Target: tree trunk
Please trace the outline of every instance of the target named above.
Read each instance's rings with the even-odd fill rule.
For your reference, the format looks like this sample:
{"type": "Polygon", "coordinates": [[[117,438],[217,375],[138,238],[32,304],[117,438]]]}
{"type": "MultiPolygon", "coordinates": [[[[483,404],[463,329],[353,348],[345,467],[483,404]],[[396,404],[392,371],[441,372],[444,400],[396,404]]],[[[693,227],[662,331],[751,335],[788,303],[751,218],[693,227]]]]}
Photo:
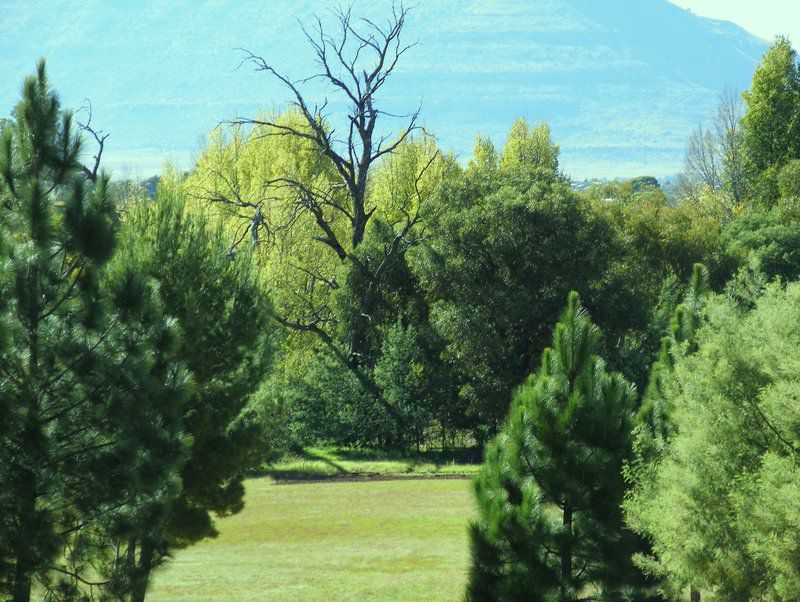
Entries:
{"type": "Polygon", "coordinates": [[[349,357],[351,362],[360,367],[362,364],[362,360],[366,339],[367,331],[370,325],[371,316],[373,311],[372,307],[376,292],[372,290],[372,286],[375,282],[375,276],[366,263],[358,263],[357,265],[364,278],[372,283],[359,293],[359,307],[358,312],[352,325],[350,336],[350,350],[349,357]]]}
{"type": "Polygon", "coordinates": [[[31,586],[31,574],[23,572],[28,569],[20,562],[18,557],[16,566],[13,599],[12,597],[13,602],[30,602],[31,586]]]}
{"type": "Polygon", "coordinates": [[[363,240],[364,235],[369,216],[365,210],[365,201],[366,187],[365,180],[356,184],[355,188],[351,192],[353,203],[352,234],[351,240],[353,252],[358,247],[363,240]]]}
{"type": "MultiPolygon", "coordinates": [[[[35,520],[36,504],[38,493],[37,478],[35,472],[29,467],[24,467],[18,477],[16,492],[18,496],[17,516],[19,523],[19,527],[14,548],[14,559],[15,563],[13,589],[13,602],[29,602],[31,597],[32,575],[34,571],[37,559],[34,551],[31,547],[37,539],[35,520]]],[[[28,414],[26,418],[26,426],[23,437],[23,445],[30,446],[28,451],[33,451],[35,456],[39,456],[38,419],[38,405],[33,394],[29,401],[28,414]]]]}
{"type": "Polygon", "coordinates": [[[573,549],[572,534],[573,512],[570,500],[566,499],[564,505],[562,522],[565,532],[564,539],[560,550],[561,560],[562,597],[572,593],[566,590],[568,586],[571,591],[572,579],[572,555],[573,549]]]}
{"type": "Polygon", "coordinates": [[[700,592],[693,587],[691,587],[690,590],[690,601],[693,602],[700,602],[701,600],[701,596],[700,592]]]}
{"type": "Polygon", "coordinates": [[[126,565],[126,571],[129,579],[133,582],[136,574],[136,553],[137,541],[135,537],[130,537],[127,542],[126,557],[125,563],[126,565]]]}
{"type": "MultiPolygon", "coordinates": [[[[36,503],[38,495],[37,478],[33,468],[23,466],[19,477],[17,490],[19,502],[18,509],[19,530],[14,549],[15,562],[13,592],[13,602],[29,602],[31,595],[32,576],[37,560],[31,547],[37,539],[35,522],[36,503]]],[[[34,264],[29,269],[27,280],[30,303],[27,328],[28,368],[27,412],[22,445],[28,448],[29,455],[36,461],[41,461],[41,449],[39,415],[39,401],[37,395],[38,361],[38,325],[39,321],[38,286],[38,266],[34,264]]]]}
{"type": "Polygon", "coordinates": [[[27,470],[26,479],[21,488],[22,495],[20,500],[19,509],[20,530],[19,537],[15,547],[15,567],[13,589],[13,602],[30,602],[31,594],[32,575],[34,567],[34,559],[30,546],[32,542],[31,524],[34,518],[36,497],[34,475],[27,470]]]}
{"type": "Polygon", "coordinates": [[[154,547],[152,542],[146,538],[141,541],[140,549],[139,566],[134,577],[131,590],[131,602],[144,602],[149,582],[149,577],[152,566],[154,547]]]}

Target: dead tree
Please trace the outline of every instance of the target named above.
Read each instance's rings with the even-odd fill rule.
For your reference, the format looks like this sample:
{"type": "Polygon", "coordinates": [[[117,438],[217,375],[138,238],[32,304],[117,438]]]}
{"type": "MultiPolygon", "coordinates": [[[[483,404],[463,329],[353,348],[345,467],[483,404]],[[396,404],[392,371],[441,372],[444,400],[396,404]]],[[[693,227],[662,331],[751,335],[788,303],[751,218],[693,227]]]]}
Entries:
{"type": "Polygon", "coordinates": [[[86,132],[93,137],[97,145],[97,149],[96,153],[92,158],[93,162],[91,168],[84,165],[81,166],[87,180],[97,184],[98,173],[106,140],[110,134],[104,134],[102,130],[96,130],[92,125],[92,106],[90,101],[86,99],[86,104],[83,108],[87,114],[87,118],[85,123],[78,122],[78,126],[80,130],[86,132]]]}
{"type": "Polygon", "coordinates": [[[747,177],[742,140],[741,121],[744,112],[741,94],[727,87],[720,97],[719,103],[712,122],[717,149],[720,155],[720,162],[722,169],[722,185],[734,205],[738,205],[745,200],[747,192],[746,187],[747,177]]]}
{"type": "Polygon", "coordinates": [[[242,62],[274,78],[290,93],[289,105],[299,116],[299,123],[261,118],[236,119],[226,123],[234,127],[250,127],[258,136],[289,136],[304,140],[317,151],[320,163],[333,167],[337,182],[326,186],[314,185],[288,172],[264,183],[262,198],[243,198],[235,182],[227,182],[226,192],[209,191],[207,199],[222,204],[243,219],[243,227],[232,248],[249,238],[258,245],[260,229],[270,236],[280,229],[290,228],[300,214],[311,216],[317,232],[313,239],[343,262],[360,271],[365,285],[356,293],[358,309],[345,341],[332,335],[336,319],[318,293],[320,286],[335,290],[339,285],[328,275],[316,273],[306,267],[296,266],[310,280],[300,300],[306,311],[301,318],[276,315],[276,320],[286,328],[314,334],[358,379],[391,416],[402,423],[400,413],[383,399],[364,363],[363,352],[377,291],[391,262],[415,241],[411,235],[420,220],[420,207],[429,192],[420,185],[426,172],[434,163],[439,153],[433,153],[417,173],[412,192],[399,201],[401,219],[392,225],[394,236],[377,261],[362,260],[357,252],[376,207],[368,207],[368,186],[373,168],[419,130],[419,108],[405,115],[391,115],[379,107],[378,96],[403,55],[416,44],[401,41],[409,8],[395,5],[384,22],[352,17],[351,8],[333,10],[335,26],[331,34],[318,16],[312,29],[300,26],[314,53],[318,71],[309,77],[297,80],[290,79],[264,58],[244,49],[242,62]],[[309,101],[304,91],[307,83],[322,81],[346,101],[347,111],[343,132],[339,135],[328,112],[328,98],[316,104],[309,101]],[[290,198],[292,208],[279,224],[268,215],[267,202],[279,195],[290,198]],[[402,121],[392,134],[383,130],[384,121],[402,121]],[[332,227],[334,220],[348,224],[346,237],[332,227]]]}
{"type": "MultiPolygon", "coordinates": [[[[418,129],[419,109],[403,117],[407,118],[405,125],[396,135],[380,134],[376,129],[380,116],[393,117],[377,107],[377,94],[394,71],[400,58],[416,43],[402,44],[401,34],[408,12],[407,7],[392,7],[392,15],[384,25],[362,18],[355,26],[350,9],[333,11],[338,23],[335,37],[327,33],[319,17],[312,31],[300,26],[315,53],[320,72],[299,81],[293,81],[278,71],[262,57],[246,50],[243,61],[272,76],[284,85],[291,93],[290,105],[297,110],[305,122],[303,128],[281,123],[256,119],[237,119],[230,123],[263,126],[267,135],[289,135],[309,140],[335,168],[348,194],[349,208],[337,203],[325,192],[316,192],[298,187],[297,193],[307,197],[308,207],[315,215],[324,213],[325,206],[343,213],[351,224],[351,244],[354,249],[361,243],[368,222],[375,210],[366,208],[366,190],[371,168],[381,157],[394,152],[405,139],[418,129]],[[326,113],[327,99],[320,104],[310,105],[301,90],[301,85],[319,78],[330,84],[348,100],[347,133],[343,140],[337,139],[335,130],[329,127],[326,113]]],[[[328,244],[343,258],[342,251],[320,222],[328,244]]],[[[288,179],[273,182],[280,185],[297,186],[297,182],[288,179]]]]}
{"type": "Polygon", "coordinates": [[[699,184],[706,189],[722,195],[729,210],[738,205],[746,198],[746,175],[740,122],[743,114],[742,102],[739,94],[733,90],[727,89],[721,94],[716,111],[712,114],[710,128],[698,127],[689,139],[685,160],[685,172],[691,184],[699,184]]]}

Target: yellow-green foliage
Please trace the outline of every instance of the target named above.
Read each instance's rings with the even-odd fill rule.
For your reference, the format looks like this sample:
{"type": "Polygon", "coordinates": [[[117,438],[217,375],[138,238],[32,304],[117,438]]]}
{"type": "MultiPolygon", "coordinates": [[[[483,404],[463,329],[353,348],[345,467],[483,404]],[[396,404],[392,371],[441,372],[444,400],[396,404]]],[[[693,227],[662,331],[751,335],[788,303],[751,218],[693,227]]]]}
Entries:
{"type": "MultiPolygon", "coordinates": [[[[253,234],[246,232],[259,206],[264,220],[256,253],[262,280],[267,283],[273,303],[282,319],[300,323],[309,322],[312,311],[326,324],[335,320],[335,301],[330,297],[346,278],[346,270],[352,267],[341,259],[333,249],[320,241],[322,231],[294,182],[313,194],[324,195],[321,218],[330,226],[347,254],[352,253],[351,224],[345,212],[352,212],[352,202],[333,163],[318,151],[312,142],[295,135],[284,135],[275,127],[257,126],[249,130],[238,127],[214,131],[197,161],[196,167],[182,185],[197,206],[205,206],[222,222],[231,239],[249,247],[253,234]]],[[[418,210],[420,198],[427,198],[437,186],[451,160],[439,156],[432,137],[405,140],[394,154],[387,155],[373,167],[373,174],[368,184],[366,210],[374,212],[372,219],[399,229],[418,210]]],[[[308,350],[320,344],[318,338],[287,330],[283,335],[283,353],[276,371],[276,378],[303,371],[309,358],[308,350]]],[[[258,119],[292,127],[300,132],[308,130],[299,113],[287,111],[281,114],[261,115],[258,119]]]]}
{"type": "Polygon", "coordinates": [[[550,126],[542,121],[532,128],[526,119],[518,119],[512,125],[502,156],[499,161],[500,168],[509,170],[534,167],[544,168],[553,171],[557,171],[558,167],[559,145],[552,143],[550,126]]]}
{"type": "MultiPolygon", "coordinates": [[[[298,265],[327,277],[333,277],[338,259],[331,253],[320,252],[321,244],[312,238],[318,234],[312,215],[299,204],[297,197],[287,180],[294,180],[314,191],[330,191],[338,183],[332,164],[321,156],[309,141],[295,136],[281,135],[264,127],[257,126],[249,132],[236,127],[226,132],[216,130],[197,161],[196,169],[185,181],[184,188],[196,202],[208,205],[224,222],[233,242],[244,236],[243,245],[249,245],[253,235],[244,233],[256,211],[255,207],[260,205],[266,227],[259,231],[258,259],[277,305],[290,317],[302,310],[297,307],[297,293],[311,286],[310,276],[291,266],[298,265]],[[253,205],[242,207],[226,203],[221,199],[253,205]]],[[[332,211],[325,215],[337,235],[344,233],[346,228],[341,214],[332,211]]],[[[288,112],[276,117],[275,122],[303,129],[298,115],[288,112]]],[[[344,203],[346,197],[343,192],[336,195],[344,203]]]]}
{"type": "Polygon", "coordinates": [[[431,197],[448,171],[454,167],[454,157],[440,155],[434,140],[430,137],[423,137],[404,142],[394,154],[386,156],[385,160],[377,168],[368,191],[370,206],[376,208],[375,216],[381,221],[391,224],[401,224],[407,216],[413,215],[419,210],[425,210],[420,205],[431,197]]]}

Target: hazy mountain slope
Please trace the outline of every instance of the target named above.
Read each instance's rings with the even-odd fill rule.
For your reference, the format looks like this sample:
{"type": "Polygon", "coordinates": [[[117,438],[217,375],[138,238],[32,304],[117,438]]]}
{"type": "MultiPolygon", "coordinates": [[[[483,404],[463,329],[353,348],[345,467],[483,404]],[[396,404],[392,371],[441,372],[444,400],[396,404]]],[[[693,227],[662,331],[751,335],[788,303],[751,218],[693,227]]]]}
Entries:
{"type": "MultiPolygon", "coordinates": [[[[425,122],[444,146],[468,157],[475,133],[487,133],[499,140],[515,116],[549,120],[562,147],[564,165],[573,176],[674,173],[679,167],[686,137],[699,120],[704,119],[724,86],[745,87],[766,44],[733,24],[702,19],[663,0],[422,0],[407,25],[408,37],[420,40],[386,91],[386,109],[413,109],[421,100],[425,122]]],[[[293,77],[311,74],[311,58],[294,17],[307,21],[314,11],[323,12],[330,2],[269,0],[138,2],[94,0],[47,2],[4,2],[0,3],[0,115],[8,113],[17,97],[20,83],[40,55],[47,56],[54,82],[68,104],[78,108],[88,96],[95,107],[95,123],[111,132],[108,157],[117,167],[122,161],[137,166],[141,174],[151,173],[167,156],[183,160],[198,146],[200,138],[222,119],[283,103],[287,94],[264,75],[237,68],[241,46],[265,56],[293,77]]],[[[377,18],[390,3],[359,1],[355,10],[377,18]]]]}

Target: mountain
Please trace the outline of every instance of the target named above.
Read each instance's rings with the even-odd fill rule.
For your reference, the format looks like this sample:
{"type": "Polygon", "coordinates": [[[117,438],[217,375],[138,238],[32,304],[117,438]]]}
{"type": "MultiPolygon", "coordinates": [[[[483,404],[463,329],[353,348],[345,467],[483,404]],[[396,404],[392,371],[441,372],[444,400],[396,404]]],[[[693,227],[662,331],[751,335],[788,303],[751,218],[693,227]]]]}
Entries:
{"type": "MultiPolygon", "coordinates": [[[[383,92],[386,110],[409,111],[421,104],[423,120],[442,145],[467,159],[476,133],[488,134],[499,143],[516,116],[549,121],[562,148],[562,164],[572,177],[672,174],[680,169],[685,142],[692,129],[708,115],[724,87],[747,88],[754,69],[767,44],[732,23],[701,18],[664,0],[422,0],[411,14],[405,30],[408,40],[419,39],[383,92]]],[[[203,136],[224,119],[282,105],[288,96],[273,80],[246,67],[238,68],[243,47],[265,57],[294,79],[314,73],[313,57],[295,19],[308,24],[315,12],[327,19],[326,7],[335,3],[312,0],[176,0],[114,1],[103,0],[5,1],[0,3],[0,116],[8,114],[16,101],[23,76],[31,72],[39,55],[47,58],[52,81],[67,106],[80,107],[88,97],[94,109],[93,124],[109,132],[107,165],[142,176],[152,174],[168,157],[187,167],[203,136]]],[[[391,5],[387,0],[357,0],[354,13],[379,19],[391,5]]],[[[321,100],[330,90],[311,89],[321,100]]]]}

